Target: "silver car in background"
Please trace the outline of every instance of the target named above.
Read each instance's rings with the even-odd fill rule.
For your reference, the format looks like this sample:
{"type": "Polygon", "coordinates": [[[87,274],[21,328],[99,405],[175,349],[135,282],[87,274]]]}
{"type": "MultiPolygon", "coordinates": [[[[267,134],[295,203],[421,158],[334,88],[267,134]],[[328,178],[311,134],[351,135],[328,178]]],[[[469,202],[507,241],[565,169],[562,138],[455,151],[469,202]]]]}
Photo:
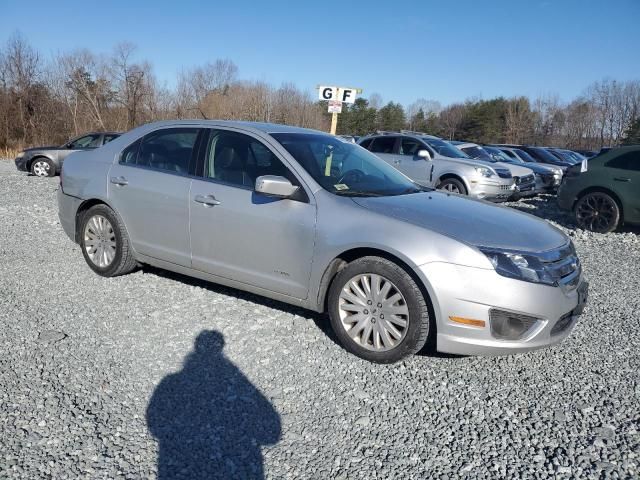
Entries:
{"type": "Polygon", "coordinates": [[[247,291],[320,312],[328,312],[335,334],[345,349],[373,362],[394,362],[421,350],[430,337],[439,351],[463,354],[509,354],[556,344],[568,336],[586,302],[587,285],[572,243],[564,233],[545,221],[517,211],[420,186],[365,149],[322,132],[273,124],[214,121],[174,121],[149,124],[132,130],[98,150],[76,153],[65,161],[58,194],[59,216],[64,232],[79,245],[89,268],[107,278],[130,272],[143,263],[247,291]]]}
{"type": "Polygon", "coordinates": [[[507,201],[515,191],[515,181],[507,168],[495,168],[484,163],[477,162],[461,151],[442,139],[419,132],[399,131],[401,132],[383,132],[360,139],[359,144],[399,170],[416,182],[420,184],[451,192],[491,201],[507,201]]]}

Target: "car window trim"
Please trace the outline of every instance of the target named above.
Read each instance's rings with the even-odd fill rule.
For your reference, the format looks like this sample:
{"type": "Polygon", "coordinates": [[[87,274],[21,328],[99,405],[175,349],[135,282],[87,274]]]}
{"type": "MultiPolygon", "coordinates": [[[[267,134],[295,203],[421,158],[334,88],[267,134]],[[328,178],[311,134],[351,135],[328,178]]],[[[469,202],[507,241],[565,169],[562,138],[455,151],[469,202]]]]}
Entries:
{"type": "Polygon", "coordinates": [[[250,132],[234,128],[227,128],[223,126],[206,126],[201,128],[206,132],[203,133],[196,163],[196,169],[194,174],[194,178],[200,180],[229,187],[255,192],[255,185],[250,187],[229,182],[218,179],[207,177],[205,173],[207,150],[210,138],[213,131],[217,130],[235,133],[247,136],[262,144],[266,148],[274,155],[293,176],[298,181],[294,185],[298,186],[302,191],[303,195],[299,198],[294,200],[306,203],[311,203],[311,197],[308,186],[286,160],[268,143],[263,139],[254,135],[250,132]]]}
{"type": "Polygon", "coordinates": [[[147,133],[130,143],[121,150],[118,155],[118,164],[122,166],[141,169],[144,170],[168,174],[176,176],[191,178],[197,178],[192,172],[192,166],[193,164],[195,169],[195,164],[202,140],[203,134],[203,128],[196,126],[180,127],[182,126],[170,126],[157,129],[147,133]],[[183,173],[137,164],[141,146],[145,140],[153,134],[165,130],[186,130],[184,129],[191,130],[195,129],[198,130],[196,138],[191,154],[187,170],[187,173],[183,173]],[[122,153],[135,143],[138,142],[138,146],[136,152],[136,163],[127,163],[123,162],[122,153]]]}

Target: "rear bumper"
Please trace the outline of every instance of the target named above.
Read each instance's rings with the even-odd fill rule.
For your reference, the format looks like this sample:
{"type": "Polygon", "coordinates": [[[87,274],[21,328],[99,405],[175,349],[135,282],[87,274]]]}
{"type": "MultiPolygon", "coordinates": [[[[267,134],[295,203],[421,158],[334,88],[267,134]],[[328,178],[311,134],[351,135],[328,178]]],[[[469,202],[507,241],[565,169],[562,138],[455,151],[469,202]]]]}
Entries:
{"type": "Polygon", "coordinates": [[[28,171],[27,164],[27,159],[23,156],[24,157],[19,157],[14,160],[17,170],[22,171],[28,171]]]}
{"type": "Polygon", "coordinates": [[[62,189],[59,188],[57,192],[58,208],[58,216],[62,227],[67,236],[75,243],[77,243],[76,234],[76,215],[79,207],[83,200],[63,193],[62,189]]]}
{"type": "Polygon", "coordinates": [[[431,293],[437,322],[437,351],[466,355],[498,355],[524,352],[558,344],[569,335],[576,323],[586,300],[586,292],[581,299],[578,290],[586,290],[586,282],[582,277],[578,288],[568,291],[562,288],[530,283],[500,276],[494,270],[467,267],[444,263],[432,263],[421,266],[420,270],[425,279],[431,279],[433,283],[429,282],[428,289],[431,293]],[[497,338],[492,332],[490,314],[491,309],[497,309],[515,314],[526,315],[538,319],[532,328],[518,340],[505,340],[497,338]],[[474,326],[455,322],[451,317],[483,321],[483,326],[474,326]]]}

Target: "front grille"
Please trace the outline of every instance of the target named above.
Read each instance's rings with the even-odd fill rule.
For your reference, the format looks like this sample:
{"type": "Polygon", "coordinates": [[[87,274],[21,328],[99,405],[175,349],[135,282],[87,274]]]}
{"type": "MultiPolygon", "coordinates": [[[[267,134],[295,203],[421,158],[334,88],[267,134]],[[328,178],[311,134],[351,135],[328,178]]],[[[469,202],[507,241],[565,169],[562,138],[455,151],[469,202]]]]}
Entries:
{"type": "Polygon", "coordinates": [[[535,178],[533,174],[529,174],[521,177],[514,177],[517,185],[534,183],[535,179],[535,178]]]}
{"type": "Polygon", "coordinates": [[[506,169],[496,168],[495,170],[499,177],[502,178],[512,178],[511,172],[510,171],[506,169]]]}
{"type": "Polygon", "coordinates": [[[563,332],[572,324],[573,317],[572,316],[572,312],[569,312],[561,317],[556,323],[552,329],[550,334],[553,336],[563,332]]]}

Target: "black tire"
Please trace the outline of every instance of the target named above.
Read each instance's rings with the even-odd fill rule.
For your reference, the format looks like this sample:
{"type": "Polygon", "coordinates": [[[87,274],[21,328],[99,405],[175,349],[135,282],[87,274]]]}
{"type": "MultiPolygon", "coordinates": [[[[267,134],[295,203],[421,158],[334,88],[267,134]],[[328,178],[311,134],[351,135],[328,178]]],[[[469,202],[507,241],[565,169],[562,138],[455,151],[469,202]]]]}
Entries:
{"type": "Polygon", "coordinates": [[[599,233],[608,233],[614,231],[618,226],[620,222],[620,208],[615,199],[605,192],[595,191],[586,194],[579,198],[574,207],[574,213],[576,222],[580,228],[599,233]]]}
{"type": "Polygon", "coordinates": [[[458,193],[467,196],[468,192],[463,182],[455,178],[446,178],[441,180],[436,189],[448,191],[450,193],[458,193]],[[450,187],[458,191],[449,190],[450,187]]]}
{"type": "Polygon", "coordinates": [[[35,176],[44,177],[52,177],[56,175],[56,168],[54,164],[50,159],[43,157],[37,157],[31,162],[30,169],[31,174],[35,176]]]}
{"type": "Polygon", "coordinates": [[[137,262],[133,253],[125,226],[120,217],[110,208],[103,204],[90,207],[82,216],[80,224],[81,228],[79,232],[80,238],[80,244],[85,261],[94,272],[105,277],[113,277],[129,273],[136,268],[137,262]],[[98,216],[106,218],[111,225],[115,242],[115,255],[110,263],[103,267],[98,266],[90,257],[85,244],[86,237],[85,232],[88,223],[92,218],[98,216]]]}
{"type": "Polygon", "coordinates": [[[350,263],[336,275],[330,286],[328,301],[328,309],[333,329],[342,346],[351,353],[369,361],[379,363],[391,363],[399,361],[420,351],[426,343],[430,332],[430,321],[427,303],[419,287],[410,275],[402,268],[396,264],[386,259],[373,256],[358,258],[350,263]],[[341,318],[340,294],[345,286],[355,277],[367,274],[379,275],[392,283],[403,296],[408,310],[408,318],[404,336],[393,348],[383,351],[375,351],[364,347],[349,336],[341,318]]]}

